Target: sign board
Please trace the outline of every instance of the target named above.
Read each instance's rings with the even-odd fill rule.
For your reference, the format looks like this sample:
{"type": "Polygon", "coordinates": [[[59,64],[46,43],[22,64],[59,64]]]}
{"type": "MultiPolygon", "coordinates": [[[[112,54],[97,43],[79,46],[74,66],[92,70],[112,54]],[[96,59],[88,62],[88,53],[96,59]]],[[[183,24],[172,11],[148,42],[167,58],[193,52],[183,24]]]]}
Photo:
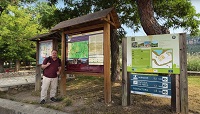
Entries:
{"type": "Polygon", "coordinates": [[[53,48],[53,41],[52,40],[48,40],[46,41],[40,41],[39,44],[39,64],[42,64],[45,58],[51,56],[51,52],[53,48]]]}
{"type": "Polygon", "coordinates": [[[130,86],[131,93],[150,95],[164,97],[171,98],[171,77],[165,76],[146,75],[142,74],[131,74],[130,79],[130,84],[131,88],[130,86]]]}
{"type": "Polygon", "coordinates": [[[127,38],[127,68],[128,72],[133,72],[152,73],[159,73],[176,74],[180,74],[180,70],[179,43],[179,34],[166,34],[164,35],[156,35],[146,36],[142,36],[127,38]]]}
{"type": "Polygon", "coordinates": [[[103,64],[104,62],[103,57],[104,59],[103,50],[103,30],[99,30],[101,31],[97,31],[81,34],[73,35],[68,37],[68,42],[66,53],[68,53],[67,56],[67,71],[82,72],[103,72],[103,64]]]}

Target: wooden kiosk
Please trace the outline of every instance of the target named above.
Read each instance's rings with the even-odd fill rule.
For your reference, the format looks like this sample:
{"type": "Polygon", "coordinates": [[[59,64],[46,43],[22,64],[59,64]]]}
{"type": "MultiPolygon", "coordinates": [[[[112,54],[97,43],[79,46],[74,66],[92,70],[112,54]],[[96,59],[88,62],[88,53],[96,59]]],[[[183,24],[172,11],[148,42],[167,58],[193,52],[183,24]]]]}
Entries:
{"type": "Polygon", "coordinates": [[[60,93],[63,97],[66,93],[66,74],[72,74],[94,76],[103,76],[104,78],[104,95],[105,103],[110,103],[111,101],[111,85],[110,66],[111,68],[110,61],[110,33],[111,29],[116,29],[120,27],[120,25],[117,14],[114,8],[110,8],[90,14],[79,17],[61,22],[51,29],[51,33],[57,31],[62,32],[62,36],[61,45],[62,48],[61,55],[62,68],[61,73],[60,92],[60,93]],[[67,55],[66,51],[68,47],[67,44],[68,41],[66,39],[70,36],[78,34],[84,34],[90,32],[98,31],[100,30],[104,31],[103,32],[102,34],[103,38],[103,62],[102,67],[103,65],[103,71],[101,72],[73,71],[67,71],[66,67],[66,59],[68,55],[67,55]]]}
{"type": "Polygon", "coordinates": [[[58,50],[58,43],[61,39],[61,35],[57,32],[49,32],[51,33],[47,33],[39,35],[33,38],[31,38],[31,41],[36,41],[36,70],[35,91],[37,91],[41,90],[41,67],[42,61],[43,61],[45,57],[47,57],[51,55],[51,50],[54,49],[58,50]],[[49,49],[41,49],[43,44],[44,45],[47,44],[49,49]],[[41,51],[43,51],[43,55],[42,53],[41,51]]]}

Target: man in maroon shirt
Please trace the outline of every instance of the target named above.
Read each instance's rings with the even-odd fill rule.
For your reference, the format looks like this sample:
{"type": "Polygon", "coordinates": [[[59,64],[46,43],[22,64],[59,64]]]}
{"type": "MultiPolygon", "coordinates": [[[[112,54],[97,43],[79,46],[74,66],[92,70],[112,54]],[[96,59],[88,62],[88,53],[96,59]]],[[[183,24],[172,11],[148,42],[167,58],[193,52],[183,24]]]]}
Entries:
{"type": "Polygon", "coordinates": [[[45,100],[47,96],[47,91],[49,87],[50,83],[51,85],[50,96],[50,100],[54,102],[56,101],[55,97],[57,89],[58,79],[58,75],[60,74],[61,68],[61,61],[57,56],[57,50],[52,50],[51,55],[50,57],[45,58],[41,67],[43,68],[41,69],[44,69],[43,75],[42,86],[40,104],[44,104],[45,102],[45,100]]]}

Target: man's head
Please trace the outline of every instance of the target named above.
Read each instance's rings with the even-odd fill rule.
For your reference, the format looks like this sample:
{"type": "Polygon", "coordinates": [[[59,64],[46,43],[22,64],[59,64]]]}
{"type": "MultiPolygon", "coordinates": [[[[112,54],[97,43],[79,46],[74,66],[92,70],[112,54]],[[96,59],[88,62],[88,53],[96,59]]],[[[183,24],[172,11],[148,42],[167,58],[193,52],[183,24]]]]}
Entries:
{"type": "Polygon", "coordinates": [[[52,50],[51,52],[52,58],[57,58],[57,50],[52,50]]]}

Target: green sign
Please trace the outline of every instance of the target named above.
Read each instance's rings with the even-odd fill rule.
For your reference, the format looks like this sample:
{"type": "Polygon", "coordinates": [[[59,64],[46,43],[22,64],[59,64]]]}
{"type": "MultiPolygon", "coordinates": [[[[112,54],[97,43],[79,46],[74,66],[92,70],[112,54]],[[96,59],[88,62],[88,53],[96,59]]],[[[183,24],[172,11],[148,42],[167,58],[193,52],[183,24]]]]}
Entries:
{"type": "Polygon", "coordinates": [[[180,68],[179,49],[179,34],[168,34],[164,35],[156,35],[146,36],[142,36],[127,38],[127,63],[128,71],[130,72],[159,73],[161,73],[180,74],[180,68]]]}

